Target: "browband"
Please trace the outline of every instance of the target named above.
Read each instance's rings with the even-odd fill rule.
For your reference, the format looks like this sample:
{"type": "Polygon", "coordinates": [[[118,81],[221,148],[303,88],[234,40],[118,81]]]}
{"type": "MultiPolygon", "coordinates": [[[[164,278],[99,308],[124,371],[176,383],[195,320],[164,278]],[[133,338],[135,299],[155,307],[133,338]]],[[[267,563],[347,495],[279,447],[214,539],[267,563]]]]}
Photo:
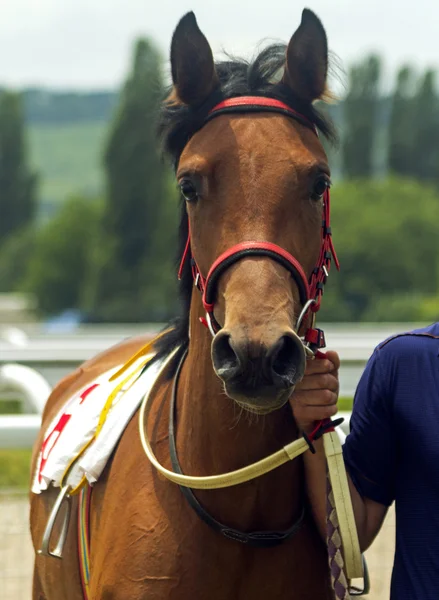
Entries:
{"type": "Polygon", "coordinates": [[[217,104],[209,111],[204,123],[208,122],[213,118],[222,114],[239,113],[266,112],[279,113],[293,118],[314,131],[318,136],[316,126],[306,117],[285,103],[277,99],[259,96],[242,96],[228,99],[222,101],[217,104]]]}

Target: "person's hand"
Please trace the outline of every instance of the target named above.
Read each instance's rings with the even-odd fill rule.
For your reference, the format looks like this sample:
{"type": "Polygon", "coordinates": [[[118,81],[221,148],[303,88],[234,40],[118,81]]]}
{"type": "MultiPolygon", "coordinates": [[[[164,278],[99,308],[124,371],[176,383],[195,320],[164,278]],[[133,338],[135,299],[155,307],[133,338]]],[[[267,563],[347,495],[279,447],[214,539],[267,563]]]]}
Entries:
{"type": "Polygon", "coordinates": [[[316,358],[307,362],[304,378],[297,386],[290,399],[290,402],[296,422],[300,430],[309,433],[314,427],[315,420],[316,421],[331,417],[336,414],[339,389],[338,372],[340,361],[338,354],[332,351],[328,351],[325,358],[316,358]]]}

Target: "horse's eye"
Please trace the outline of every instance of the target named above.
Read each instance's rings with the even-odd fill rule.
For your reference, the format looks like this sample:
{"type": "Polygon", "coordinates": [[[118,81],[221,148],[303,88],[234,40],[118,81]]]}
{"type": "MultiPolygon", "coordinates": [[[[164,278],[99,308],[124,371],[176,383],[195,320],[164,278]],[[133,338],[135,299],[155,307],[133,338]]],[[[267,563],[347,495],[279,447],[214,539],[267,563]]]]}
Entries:
{"type": "Polygon", "coordinates": [[[320,200],[323,196],[325,192],[330,186],[330,180],[325,176],[320,176],[314,183],[313,191],[311,196],[313,200],[320,200]]]}
{"type": "Polygon", "coordinates": [[[196,202],[198,199],[198,194],[196,188],[194,184],[191,180],[187,179],[183,179],[179,184],[180,186],[181,192],[184,198],[188,202],[196,202]]]}

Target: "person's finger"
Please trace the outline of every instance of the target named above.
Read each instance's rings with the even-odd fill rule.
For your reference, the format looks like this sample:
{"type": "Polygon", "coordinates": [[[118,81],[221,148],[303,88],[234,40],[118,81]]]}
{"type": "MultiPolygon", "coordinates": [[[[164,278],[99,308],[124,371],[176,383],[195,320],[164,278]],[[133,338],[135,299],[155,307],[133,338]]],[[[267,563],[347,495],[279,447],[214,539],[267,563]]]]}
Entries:
{"type": "Polygon", "coordinates": [[[327,389],[323,389],[321,390],[317,390],[313,392],[307,391],[298,391],[293,394],[291,400],[293,407],[300,407],[304,409],[311,407],[319,407],[331,405],[336,405],[338,400],[338,392],[327,389]]]}
{"type": "Polygon", "coordinates": [[[332,417],[337,413],[338,409],[336,404],[324,406],[314,407],[307,407],[305,410],[300,407],[294,407],[293,411],[295,419],[299,423],[310,423],[332,417]]]}
{"type": "Polygon", "coordinates": [[[306,363],[305,375],[309,375],[323,373],[327,373],[331,372],[335,370],[334,365],[330,360],[324,359],[309,359],[306,363]]]}
{"type": "Polygon", "coordinates": [[[336,375],[329,373],[325,373],[321,374],[316,374],[308,375],[303,378],[301,382],[297,384],[296,391],[310,390],[321,390],[326,389],[334,391],[338,391],[339,383],[336,375]]]}
{"type": "Polygon", "coordinates": [[[340,366],[340,358],[337,352],[333,351],[327,351],[329,352],[325,352],[326,356],[325,360],[329,361],[333,364],[334,370],[339,370],[340,366]]]}

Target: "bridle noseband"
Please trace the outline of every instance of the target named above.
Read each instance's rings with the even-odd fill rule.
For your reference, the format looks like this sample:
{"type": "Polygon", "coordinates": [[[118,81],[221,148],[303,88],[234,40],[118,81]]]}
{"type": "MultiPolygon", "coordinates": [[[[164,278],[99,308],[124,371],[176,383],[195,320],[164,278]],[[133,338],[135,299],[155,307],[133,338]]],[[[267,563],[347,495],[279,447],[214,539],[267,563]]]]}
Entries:
{"type": "MultiPolygon", "coordinates": [[[[180,263],[179,274],[180,279],[186,261],[190,258],[193,278],[196,286],[202,294],[202,300],[206,313],[206,319],[199,319],[205,324],[214,336],[221,328],[214,316],[214,306],[220,276],[230,267],[243,258],[258,256],[267,257],[282,265],[292,276],[297,286],[302,309],[296,324],[297,333],[311,311],[312,314],[309,325],[304,333],[303,339],[304,345],[314,353],[325,345],[323,332],[314,327],[315,314],[320,308],[323,291],[329,272],[332,258],[338,270],[339,264],[332,241],[330,222],[330,195],[328,187],[323,197],[322,239],[319,260],[308,279],[299,261],[287,251],[274,243],[263,241],[247,241],[236,244],[220,255],[213,263],[206,277],[203,276],[191,251],[190,234],[189,230],[186,246],[180,263]]],[[[314,125],[305,117],[281,101],[272,98],[245,96],[225,100],[214,106],[205,119],[204,124],[219,115],[234,113],[265,112],[279,113],[295,119],[312,130],[317,136],[318,133],[314,125]]]]}

